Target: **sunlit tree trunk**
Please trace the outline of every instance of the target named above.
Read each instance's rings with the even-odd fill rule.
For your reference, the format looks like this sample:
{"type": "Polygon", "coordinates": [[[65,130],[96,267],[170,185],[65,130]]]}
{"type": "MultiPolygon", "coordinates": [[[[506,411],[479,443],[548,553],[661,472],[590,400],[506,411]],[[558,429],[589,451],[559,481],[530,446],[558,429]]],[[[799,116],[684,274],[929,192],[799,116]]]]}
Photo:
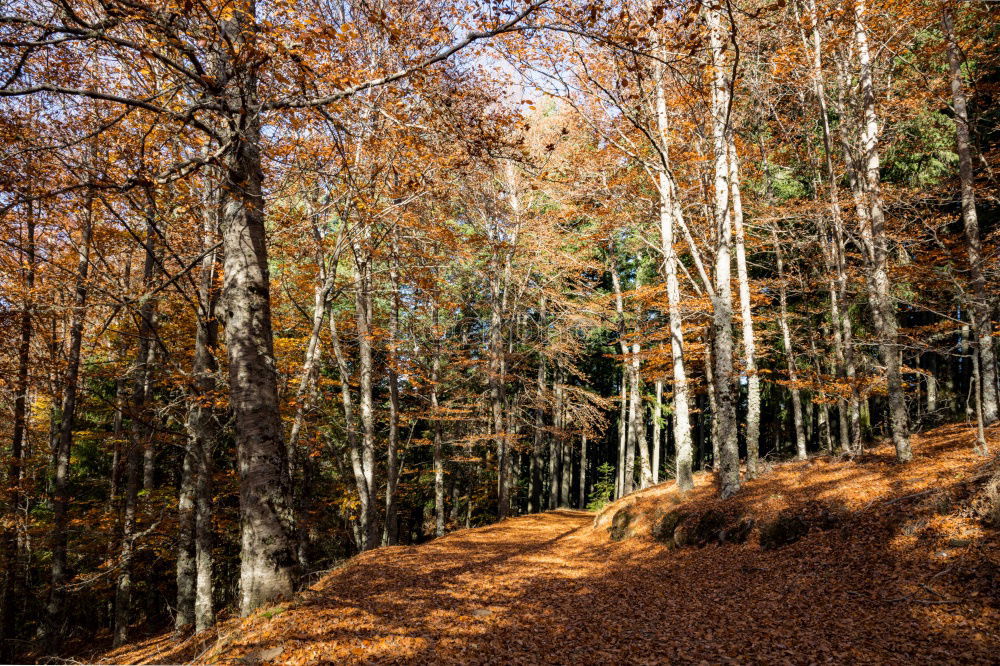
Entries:
{"type": "MultiPolygon", "coordinates": [[[[387,379],[389,384],[389,435],[387,445],[386,480],[386,499],[385,544],[394,545],[398,542],[396,512],[396,493],[399,471],[399,413],[400,409],[399,392],[398,356],[396,350],[399,328],[400,298],[398,243],[398,228],[394,226],[392,232],[392,255],[390,259],[390,287],[392,291],[392,303],[390,308],[387,379]]],[[[443,499],[443,475],[440,492],[442,499],[442,505],[439,514],[443,519],[444,514],[443,499]]],[[[437,476],[435,482],[437,486],[437,476]]]]}
{"type": "MultiPolygon", "coordinates": [[[[656,114],[660,164],[657,173],[659,204],[658,211],[661,247],[664,257],[664,267],[668,305],[671,363],[673,386],[673,413],[671,418],[676,449],[676,483],[683,491],[693,487],[693,446],[691,432],[688,382],[684,358],[684,341],[680,307],[680,289],[677,275],[678,261],[674,241],[676,217],[683,213],[674,198],[674,186],[669,169],[669,119],[666,100],[663,62],[657,61],[655,67],[656,114]]],[[[664,49],[661,45],[659,53],[664,54],[664,49]]]]}
{"type": "Polygon", "coordinates": [[[433,458],[435,509],[435,534],[439,537],[445,534],[445,495],[443,445],[440,408],[439,401],[439,387],[441,379],[441,350],[438,307],[435,301],[432,316],[433,334],[435,338],[435,349],[432,364],[430,403],[434,424],[433,458]]]}
{"type": "Polygon", "coordinates": [[[637,344],[635,354],[625,338],[624,303],[621,282],[615,258],[611,257],[610,270],[615,297],[615,303],[618,321],[618,335],[622,356],[622,366],[623,378],[620,439],[623,445],[619,457],[621,464],[621,495],[626,495],[632,492],[634,485],[635,454],[637,446],[638,426],[635,416],[639,394],[637,344]],[[629,389],[627,396],[625,390],[626,378],[629,389]],[[631,411],[627,411],[629,402],[631,411]]]}
{"type": "Polygon", "coordinates": [[[375,418],[373,388],[372,311],[371,278],[371,258],[368,252],[367,243],[370,239],[370,228],[364,225],[364,239],[354,238],[355,288],[355,314],[357,346],[358,350],[359,408],[361,428],[361,469],[367,493],[362,501],[361,510],[365,517],[363,523],[365,529],[363,551],[376,547],[377,527],[375,511],[376,494],[375,487],[375,418]]]}
{"type": "Polygon", "coordinates": [[[332,346],[337,363],[340,379],[341,405],[344,413],[346,437],[348,444],[348,451],[359,499],[359,504],[362,509],[359,513],[357,547],[364,550],[366,537],[369,532],[369,522],[370,512],[366,509],[371,503],[371,491],[362,464],[362,459],[354,404],[350,387],[352,375],[340,341],[336,318],[331,311],[329,322],[332,346]]]}
{"type": "Polygon", "coordinates": [[[630,426],[631,438],[634,444],[640,474],[639,489],[649,487],[652,483],[652,474],[650,465],[649,450],[646,439],[646,428],[643,417],[645,413],[645,409],[642,403],[640,372],[640,346],[638,342],[633,342],[631,346],[630,370],[632,378],[630,388],[630,426]]]}
{"type": "Polygon", "coordinates": [[[747,378],[746,465],[746,478],[751,479],[757,477],[757,464],[759,452],[759,437],[761,413],[761,401],[760,378],[757,371],[756,360],[756,349],[750,291],[750,282],[747,263],[743,211],[740,184],[739,162],[735,143],[730,133],[728,144],[729,183],[731,192],[738,280],[745,373],[747,378]]]}
{"type": "Polygon", "coordinates": [[[884,214],[880,188],[880,161],[878,139],[878,119],[876,114],[871,59],[866,28],[864,24],[865,6],[863,0],[856,0],[854,8],[854,36],[860,68],[860,98],[863,115],[860,135],[861,163],[860,183],[868,214],[862,221],[861,234],[869,256],[869,289],[875,326],[878,332],[881,357],[886,370],[891,431],[897,459],[905,462],[912,458],[909,441],[908,424],[898,343],[898,325],[888,272],[888,242],[884,227],[884,214]]]}
{"type": "MultiPolygon", "coordinates": [[[[265,603],[291,595],[296,577],[296,535],[287,459],[280,419],[276,367],[273,345],[269,271],[262,186],[260,107],[256,72],[242,59],[230,58],[228,50],[221,53],[225,84],[224,99],[235,111],[227,115],[221,143],[226,146],[221,161],[222,195],[220,226],[222,234],[224,283],[222,305],[229,370],[230,401],[235,419],[241,520],[240,571],[240,612],[245,615],[265,603]]],[[[244,0],[221,26],[229,42],[239,49],[250,49],[256,23],[254,0],[244,0]]]]}
{"type": "Polygon", "coordinates": [[[656,485],[659,481],[659,473],[661,454],[661,444],[662,440],[661,423],[663,419],[662,402],[663,384],[662,380],[656,380],[655,385],[655,400],[653,408],[653,416],[652,420],[653,432],[653,440],[651,456],[652,478],[652,483],[656,485]]]}
{"type": "Polygon", "coordinates": [[[714,192],[716,238],[715,269],[715,296],[713,300],[713,352],[716,411],[714,415],[719,443],[719,475],[721,496],[730,497],[740,488],[740,478],[736,402],[734,376],[732,324],[733,320],[731,280],[731,258],[733,236],[729,213],[729,162],[728,158],[729,112],[729,90],[724,71],[724,56],[719,13],[711,8],[707,13],[712,61],[712,134],[715,165],[714,192]]]}
{"type": "Polygon", "coordinates": [[[625,475],[626,466],[625,459],[628,442],[627,397],[628,393],[628,372],[623,360],[621,367],[620,407],[618,417],[618,440],[615,497],[622,497],[625,493],[625,475]]]}
{"type": "MultiPolygon", "coordinates": [[[[214,449],[221,436],[217,410],[214,406],[218,368],[215,353],[218,343],[218,324],[216,317],[217,291],[214,287],[215,278],[216,251],[206,248],[207,252],[201,261],[193,368],[192,394],[186,422],[188,437],[182,471],[178,547],[177,576],[178,594],[176,628],[193,623],[196,631],[202,631],[214,624],[212,541],[212,461],[214,449]]],[[[212,208],[205,216],[204,235],[207,246],[216,233],[215,212],[212,208]]]]}
{"type": "Polygon", "coordinates": [[[796,445],[796,455],[799,460],[805,460],[807,456],[807,446],[800,392],[798,385],[799,379],[788,318],[787,307],[787,287],[785,282],[783,254],[776,231],[772,227],[772,233],[776,257],[779,286],[779,320],[785,352],[787,369],[790,385],[789,389],[791,397],[796,445]]]}

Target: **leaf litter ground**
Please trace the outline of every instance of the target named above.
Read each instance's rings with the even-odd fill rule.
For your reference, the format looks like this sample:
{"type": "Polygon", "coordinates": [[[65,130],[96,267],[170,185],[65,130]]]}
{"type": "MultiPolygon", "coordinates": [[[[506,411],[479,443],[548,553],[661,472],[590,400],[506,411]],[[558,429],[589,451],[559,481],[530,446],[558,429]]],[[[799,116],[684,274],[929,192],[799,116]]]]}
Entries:
{"type": "MultiPolygon", "coordinates": [[[[727,501],[717,500],[711,475],[699,474],[696,488],[681,498],[670,481],[622,499],[597,514],[564,510],[513,518],[491,526],[459,531],[422,546],[380,548],[357,556],[289,602],[221,623],[215,630],[181,640],[167,634],[98,656],[97,661],[125,663],[453,663],[558,664],[583,663],[995,663],[1000,653],[1000,536],[972,518],[968,506],[992,463],[972,452],[972,432],[953,424],[913,437],[915,460],[911,465],[896,465],[889,447],[874,448],[855,460],[827,457],[778,465],[727,501]],[[654,517],[677,507],[691,515],[714,509],[731,516],[752,517],[757,525],[818,502],[838,507],[844,517],[838,529],[815,530],[793,544],[771,550],[760,548],[756,529],[746,543],[670,549],[649,536],[654,517]],[[614,543],[607,533],[613,515],[624,508],[634,515],[630,538],[614,543]]],[[[990,438],[993,451],[1000,449],[1000,431],[994,428],[990,438]]]]}

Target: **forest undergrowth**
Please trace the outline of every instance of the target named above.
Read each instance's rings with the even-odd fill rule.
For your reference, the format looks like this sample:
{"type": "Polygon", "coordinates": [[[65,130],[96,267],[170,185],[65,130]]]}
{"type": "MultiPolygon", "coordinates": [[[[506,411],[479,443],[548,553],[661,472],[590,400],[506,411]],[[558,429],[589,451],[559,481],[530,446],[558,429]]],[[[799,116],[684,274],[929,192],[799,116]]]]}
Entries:
{"type": "MultiPolygon", "coordinates": [[[[671,481],[622,498],[596,514],[565,509],[512,518],[490,526],[458,531],[424,545],[386,547],[362,553],[318,581],[291,601],[261,609],[245,619],[233,618],[198,636],[159,635],[89,659],[121,663],[509,663],[990,663],[1000,648],[1000,534],[982,518],[984,494],[997,460],[973,452],[974,431],[955,423],[913,437],[914,463],[896,464],[890,443],[868,450],[857,458],[823,456],[778,465],[728,500],[718,499],[711,473],[696,475],[696,488],[681,497],[671,481]],[[665,534],[664,521],[677,523],[665,534]]],[[[1000,427],[987,432],[992,451],[1000,450],[1000,427]]]]}

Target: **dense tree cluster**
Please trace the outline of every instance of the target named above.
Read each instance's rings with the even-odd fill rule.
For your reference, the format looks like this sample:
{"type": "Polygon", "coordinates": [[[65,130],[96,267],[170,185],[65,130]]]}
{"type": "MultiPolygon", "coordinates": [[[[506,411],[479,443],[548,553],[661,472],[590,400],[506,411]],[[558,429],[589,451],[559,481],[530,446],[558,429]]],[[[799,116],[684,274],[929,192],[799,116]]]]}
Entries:
{"type": "Polygon", "coordinates": [[[696,470],[714,470],[723,498],[783,457],[860,454],[865,444],[889,437],[902,464],[911,459],[909,434],[927,424],[968,418],[982,430],[998,419],[998,294],[996,8],[989,3],[780,1],[595,3],[560,0],[478,2],[307,0],[13,0],[0,9],[0,426],[2,437],[0,626],[4,655],[67,653],[98,629],[121,645],[138,624],[204,630],[226,609],[243,614],[290,595],[313,575],[354,552],[556,507],[586,508],[669,479],[687,490],[696,470]]]}

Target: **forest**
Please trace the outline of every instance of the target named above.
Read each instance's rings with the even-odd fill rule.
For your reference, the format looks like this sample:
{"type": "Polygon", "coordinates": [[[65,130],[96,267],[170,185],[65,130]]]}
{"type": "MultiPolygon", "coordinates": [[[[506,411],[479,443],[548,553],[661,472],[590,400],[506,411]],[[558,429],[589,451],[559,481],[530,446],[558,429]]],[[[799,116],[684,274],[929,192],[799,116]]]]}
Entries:
{"type": "MultiPolygon", "coordinates": [[[[617,540],[630,519],[608,510],[671,494],[726,511],[778,496],[766,484],[819,484],[818,469],[848,470],[810,495],[885,487],[881,508],[903,509],[953,478],[978,479],[964,519],[984,536],[978,551],[992,569],[982,626],[1000,621],[1000,326],[1000,5],[982,0],[199,0],[0,0],[0,663],[111,660],[94,656],[150,637],[223,636],[217,625],[274,613],[347,564],[403,571],[406,553],[435,553],[463,539],[470,557],[500,547],[485,534],[517,542],[594,524],[617,540]],[[870,477],[875,459],[901,486],[870,477]]],[[[430,652],[345,653],[333,661],[470,661],[481,638],[463,658],[430,652]]],[[[924,583],[923,609],[944,613],[959,599],[933,590],[952,570],[924,583]]],[[[1000,622],[968,650],[1000,645],[1000,622]]],[[[297,662],[279,650],[240,663],[297,662]]],[[[639,660],[589,652],[575,663],[639,660]]],[[[731,572],[763,567],[731,554],[731,572]]],[[[382,593],[355,580],[359,600],[382,593]]],[[[168,658],[122,653],[122,663],[168,658]]]]}

